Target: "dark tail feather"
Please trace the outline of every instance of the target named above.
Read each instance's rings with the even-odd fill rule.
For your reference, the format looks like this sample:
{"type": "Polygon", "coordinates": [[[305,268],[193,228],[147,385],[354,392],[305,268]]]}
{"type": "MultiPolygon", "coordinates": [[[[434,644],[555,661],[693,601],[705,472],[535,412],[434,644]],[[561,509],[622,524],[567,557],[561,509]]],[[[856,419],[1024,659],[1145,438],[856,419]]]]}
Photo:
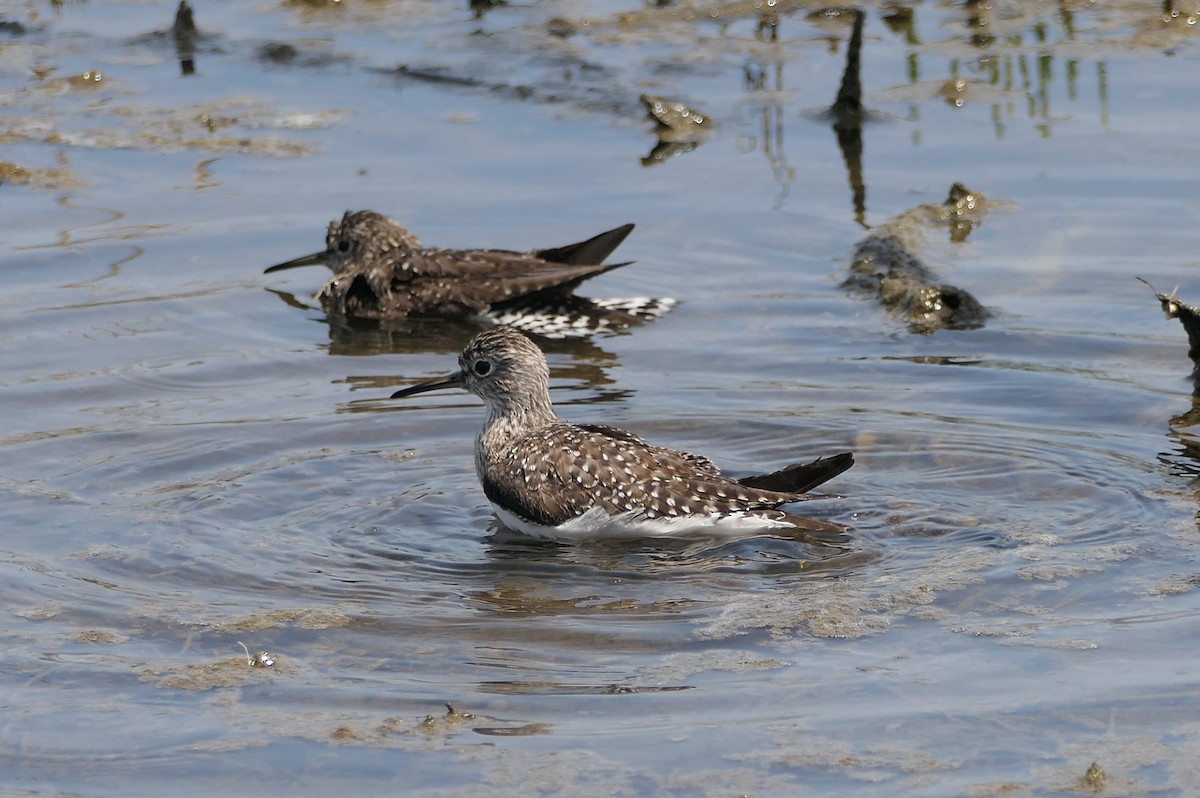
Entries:
{"type": "Polygon", "coordinates": [[[559,247],[537,250],[533,254],[547,261],[569,265],[599,265],[621,244],[634,228],[634,224],[630,223],[600,234],[588,240],[559,247]]]}
{"type": "Polygon", "coordinates": [[[853,454],[848,452],[824,458],[820,458],[808,464],[793,464],[773,473],[743,478],[738,482],[747,487],[785,493],[802,494],[822,484],[850,468],[854,463],[853,454]]]}

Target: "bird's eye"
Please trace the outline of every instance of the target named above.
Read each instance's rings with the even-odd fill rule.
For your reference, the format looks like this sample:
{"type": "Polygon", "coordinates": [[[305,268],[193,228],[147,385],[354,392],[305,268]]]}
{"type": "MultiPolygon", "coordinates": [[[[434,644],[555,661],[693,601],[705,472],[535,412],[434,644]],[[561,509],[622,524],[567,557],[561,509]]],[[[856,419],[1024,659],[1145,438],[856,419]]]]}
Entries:
{"type": "Polygon", "coordinates": [[[338,253],[345,254],[349,252],[351,248],[351,244],[349,240],[345,239],[341,239],[336,246],[338,253]]]}
{"type": "Polygon", "coordinates": [[[473,367],[474,373],[479,376],[485,376],[490,373],[492,367],[489,361],[481,360],[475,363],[473,367]]]}

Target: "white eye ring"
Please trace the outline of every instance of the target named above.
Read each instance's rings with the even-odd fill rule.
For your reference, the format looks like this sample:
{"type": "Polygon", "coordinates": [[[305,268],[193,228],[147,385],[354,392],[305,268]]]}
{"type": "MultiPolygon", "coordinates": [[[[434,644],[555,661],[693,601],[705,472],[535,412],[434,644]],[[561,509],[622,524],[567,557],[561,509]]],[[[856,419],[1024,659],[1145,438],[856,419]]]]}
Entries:
{"type": "Polygon", "coordinates": [[[479,360],[473,365],[472,369],[475,374],[479,376],[487,376],[491,371],[492,367],[490,362],[486,360],[479,360]]]}

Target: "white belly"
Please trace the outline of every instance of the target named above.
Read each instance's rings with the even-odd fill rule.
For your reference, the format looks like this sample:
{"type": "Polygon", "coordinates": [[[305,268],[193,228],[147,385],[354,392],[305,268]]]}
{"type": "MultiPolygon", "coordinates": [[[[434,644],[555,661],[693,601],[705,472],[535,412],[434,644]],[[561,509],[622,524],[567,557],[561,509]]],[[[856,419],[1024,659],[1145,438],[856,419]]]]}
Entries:
{"type": "Polygon", "coordinates": [[[646,538],[735,537],[768,529],[793,528],[791,523],[743,513],[724,515],[697,515],[668,519],[647,519],[632,511],[612,517],[597,507],[558,526],[541,525],[525,520],[494,504],[493,509],[498,518],[507,528],[536,538],[565,541],[646,538]]]}

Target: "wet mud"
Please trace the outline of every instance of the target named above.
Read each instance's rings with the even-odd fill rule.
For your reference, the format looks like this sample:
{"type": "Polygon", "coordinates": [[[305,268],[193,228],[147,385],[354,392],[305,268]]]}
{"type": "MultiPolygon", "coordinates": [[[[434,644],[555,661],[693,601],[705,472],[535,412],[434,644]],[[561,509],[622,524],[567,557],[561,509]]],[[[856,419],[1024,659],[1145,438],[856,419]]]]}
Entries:
{"type": "Polygon", "coordinates": [[[951,187],[944,203],[918,205],[879,225],[856,245],[850,266],[850,273],[841,286],[854,296],[876,299],[914,334],[930,334],[940,329],[980,329],[993,314],[967,290],[941,281],[920,253],[924,236],[943,227],[954,244],[962,243],[997,204],[957,183],[951,187]]]}

